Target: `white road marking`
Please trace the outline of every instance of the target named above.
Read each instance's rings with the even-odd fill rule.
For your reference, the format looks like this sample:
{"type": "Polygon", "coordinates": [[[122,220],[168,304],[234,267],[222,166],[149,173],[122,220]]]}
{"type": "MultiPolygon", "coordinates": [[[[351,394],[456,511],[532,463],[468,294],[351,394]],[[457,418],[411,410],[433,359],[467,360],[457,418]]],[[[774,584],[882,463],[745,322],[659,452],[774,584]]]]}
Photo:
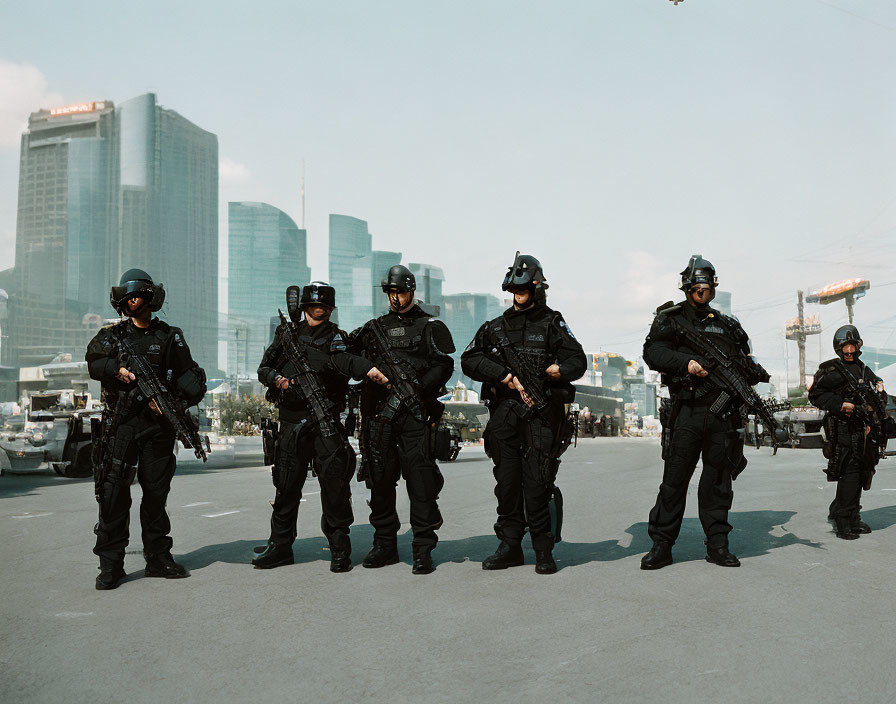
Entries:
{"type": "Polygon", "coordinates": [[[313,492],[303,492],[303,495],[306,496],[314,495],[322,493],[319,491],[315,491],[313,492]]]}
{"type": "Polygon", "coordinates": [[[183,508],[196,507],[196,506],[209,505],[212,503],[210,502],[194,502],[196,503],[191,503],[183,506],[183,508]]]}
{"type": "Polygon", "coordinates": [[[67,618],[71,619],[85,617],[94,615],[94,612],[62,612],[55,614],[56,617],[67,618]]]}
{"type": "Polygon", "coordinates": [[[215,518],[227,515],[235,514],[241,512],[238,510],[233,510],[235,511],[230,511],[212,514],[203,514],[203,517],[211,518],[215,518]]]}
{"type": "Polygon", "coordinates": [[[33,518],[38,517],[42,517],[52,515],[52,512],[47,512],[43,513],[32,514],[28,513],[21,515],[16,515],[10,516],[10,518],[19,519],[33,518]]]}

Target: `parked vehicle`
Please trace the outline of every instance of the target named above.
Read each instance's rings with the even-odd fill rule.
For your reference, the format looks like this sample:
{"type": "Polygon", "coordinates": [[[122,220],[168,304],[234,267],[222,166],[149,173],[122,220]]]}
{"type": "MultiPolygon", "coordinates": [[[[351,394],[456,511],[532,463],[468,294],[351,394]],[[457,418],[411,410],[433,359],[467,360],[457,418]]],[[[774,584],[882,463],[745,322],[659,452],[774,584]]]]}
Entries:
{"type": "Polygon", "coordinates": [[[0,449],[7,459],[3,464],[3,471],[12,473],[34,471],[48,466],[61,476],[70,477],[83,477],[92,475],[90,417],[99,417],[101,409],[89,393],[78,393],[70,389],[52,391],[30,392],[23,400],[23,414],[8,417],[0,430],[0,449]]]}

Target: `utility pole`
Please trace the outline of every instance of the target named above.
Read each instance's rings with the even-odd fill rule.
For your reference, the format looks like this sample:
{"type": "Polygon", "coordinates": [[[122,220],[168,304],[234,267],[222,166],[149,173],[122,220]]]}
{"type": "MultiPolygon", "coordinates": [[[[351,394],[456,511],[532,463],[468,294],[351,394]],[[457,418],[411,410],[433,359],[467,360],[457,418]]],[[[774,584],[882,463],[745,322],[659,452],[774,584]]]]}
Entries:
{"type": "Polygon", "coordinates": [[[803,290],[798,290],[798,300],[797,304],[798,314],[797,318],[788,320],[786,326],[786,339],[796,341],[799,353],[799,390],[804,393],[807,389],[806,376],[806,340],[808,335],[820,334],[822,330],[819,317],[815,316],[807,321],[804,314],[804,294],[803,290]]]}
{"type": "Polygon", "coordinates": [[[799,358],[799,386],[801,390],[806,390],[806,340],[804,310],[804,292],[798,289],[798,321],[800,333],[797,339],[799,358]]]}
{"type": "Polygon", "coordinates": [[[305,230],[305,163],[303,158],[302,162],[301,185],[301,229],[305,230]]]}

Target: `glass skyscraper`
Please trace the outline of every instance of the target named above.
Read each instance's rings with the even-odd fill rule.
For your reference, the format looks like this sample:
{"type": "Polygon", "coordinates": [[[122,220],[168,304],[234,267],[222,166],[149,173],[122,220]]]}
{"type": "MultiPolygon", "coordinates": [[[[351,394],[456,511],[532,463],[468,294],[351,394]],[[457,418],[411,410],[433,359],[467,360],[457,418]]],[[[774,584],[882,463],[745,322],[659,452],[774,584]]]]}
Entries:
{"type": "Polygon", "coordinates": [[[445,279],[443,270],[439,267],[433,265],[420,263],[409,263],[408,268],[415,276],[417,288],[416,297],[431,306],[437,307],[441,310],[443,303],[443,295],[442,290],[445,279]]]}
{"type": "Polygon", "coordinates": [[[367,222],[353,217],[336,214],[329,214],[329,282],[336,290],[337,309],[335,317],[340,327],[349,332],[366,322],[372,317],[372,268],[373,262],[372,241],[367,222]]]}
{"type": "Polygon", "coordinates": [[[212,373],[217,367],[218,152],[216,136],[194,125],[175,112],[158,106],[154,94],[145,94],[115,107],[109,100],[34,112],[21,144],[15,275],[10,297],[10,337],[3,360],[23,366],[44,363],[63,351],[80,359],[87,341],[96,332],[95,320],[114,316],[108,300],[109,289],[127,268],[143,268],[166,287],[168,296],[160,316],[183,328],[196,360],[212,373]]]}
{"type": "Polygon", "coordinates": [[[16,239],[16,260],[9,302],[9,338],[3,348],[4,362],[24,366],[45,363],[61,352],[81,352],[97,328],[84,323],[95,318],[89,314],[112,315],[108,299],[112,262],[107,253],[117,230],[118,141],[114,107],[109,100],[32,113],[21,141],[16,239]]]}
{"type": "Polygon", "coordinates": [[[304,286],[310,282],[311,271],[307,264],[306,230],[298,228],[295,222],[284,212],[266,203],[250,202],[229,202],[228,207],[229,258],[228,301],[228,317],[237,336],[248,330],[248,336],[242,349],[237,349],[236,360],[228,360],[228,372],[254,372],[270,339],[269,318],[277,313],[278,307],[286,314],[285,289],[291,285],[304,286]]]}
{"type": "Polygon", "coordinates": [[[120,273],[134,266],[144,269],[166,288],[167,294],[162,316],[182,328],[195,359],[212,375],[217,368],[218,313],[218,148],[216,135],[201,129],[175,112],[158,106],[155,94],[145,94],[122,103],[118,109],[120,137],[120,169],[119,246],[115,270],[120,273]]]}
{"type": "Polygon", "coordinates": [[[504,309],[500,300],[494,295],[482,293],[461,293],[442,296],[441,311],[440,317],[451,331],[456,350],[452,356],[455,361],[455,371],[449,386],[462,379],[469,388],[472,383],[470,379],[464,378],[461,371],[460,356],[471,341],[482,324],[500,315],[504,309]]]}
{"type": "Polygon", "coordinates": [[[382,250],[373,250],[372,255],[371,275],[372,295],[372,313],[371,317],[383,315],[389,311],[389,303],[388,298],[382,289],[382,283],[391,267],[401,263],[402,253],[382,250]]]}

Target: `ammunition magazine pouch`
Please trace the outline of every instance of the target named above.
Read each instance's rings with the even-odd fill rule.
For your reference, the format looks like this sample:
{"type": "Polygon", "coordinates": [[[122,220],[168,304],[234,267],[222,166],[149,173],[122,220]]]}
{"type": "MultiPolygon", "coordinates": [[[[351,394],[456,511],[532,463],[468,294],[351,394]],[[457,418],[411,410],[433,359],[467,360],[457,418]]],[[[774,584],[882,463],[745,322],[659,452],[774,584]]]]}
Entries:
{"type": "Polygon", "coordinates": [[[555,440],[550,453],[552,459],[558,460],[571,444],[576,431],[576,419],[574,413],[570,411],[566,411],[562,418],[558,431],[555,435],[555,440]]]}
{"type": "Polygon", "coordinates": [[[888,416],[884,422],[884,437],[890,439],[896,439],[896,418],[888,416]]]}
{"type": "Polygon", "coordinates": [[[876,468],[872,465],[866,465],[866,466],[862,474],[863,490],[867,491],[871,488],[874,475],[876,474],[876,468]]]}
{"type": "Polygon", "coordinates": [[[670,398],[664,398],[660,400],[659,417],[661,428],[661,458],[665,460],[669,459],[672,442],[674,425],[681,406],[681,402],[677,397],[674,401],[670,398]]]}
{"type": "Polygon", "coordinates": [[[432,453],[433,458],[439,461],[450,461],[452,452],[452,433],[450,428],[446,426],[441,426],[430,430],[432,453]]]}
{"type": "Polygon", "coordinates": [[[275,464],[277,441],[279,436],[278,423],[270,418],[263,418],[260,425],[262,437],[263,461],[266,466],[275,464]]]}
{"type": "Polygon", "coordinates": [[[554,486],[551,497],[549,501],[549,508],[551,523],[551,531],[553,535],[555,544],[562,541],[563,509],[563,497],[559,487],[554,486]]]}
{"type": "Polygon", "coordinates": [[[104,492],[103,487],[108,484],[119,486],[130,486],[136,474],[136,461],[133,450],[134,441],[136,436],[133,428],[129,426],[119,426],[111,440],[108,447],[102,443],[102,435],[97,436],[96,442],[99,447],[94,446],[93,463],[95,494],[97,501],[101,503],[104,492]]]}
{"type": "Polygon", "coordinates": [[[748,463],[743,451],[744,447],[744,436],[745,432],[743,428],[734,428],[727,431],[714,433],[710,436],[715,446],[721,449],[721,453],[713,458],[722,468],[730,471],[732,479],[736,479],[748,463]]]}
{"type": "Polygon", "coordinates": [[[366,472],[365,480],[370,488],[385,477],[388,453],[392,442],[392,424],[381,419],[369,420],[365,445],[363,449],[363,455],[366,472]]]}

